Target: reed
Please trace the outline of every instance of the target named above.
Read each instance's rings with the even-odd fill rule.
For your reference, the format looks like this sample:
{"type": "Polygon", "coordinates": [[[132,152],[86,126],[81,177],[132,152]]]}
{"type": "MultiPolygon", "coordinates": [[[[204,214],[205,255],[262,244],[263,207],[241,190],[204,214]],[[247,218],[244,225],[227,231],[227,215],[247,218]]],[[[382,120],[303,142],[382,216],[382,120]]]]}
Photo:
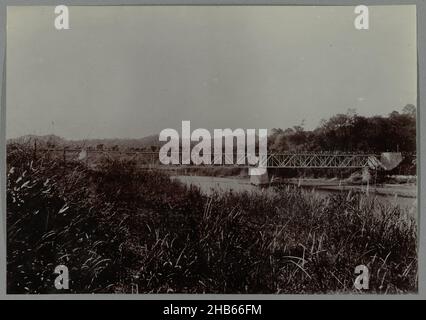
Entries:
{"type": "Polygon", "coordinates": [[[296,187],[278,186],[276,192],[267,194],[226,192],[204,195],[199,189],[171,182],[167,175],[153,171],[137,171],[135,163],[124,159],[117,160],[105,159],[96,171],[88,169],[84,164],[67,162],[66,167],[58,161],[40,156],[35,158],[30,149],[21,145],[8,145],[7,176],[7,293],[60,293],[53,287],[55,265],[66,264],[70,273],[70,293],[131,293],[136,286],[139,293],[346,293],[360,292],[354,287],[356,265],[364,264],[370,269],[370,289],[366,293],[408,293],[417,291],[417,223],[399,206],[385,205],[359,194],[342,193],[324,198],[296,187]]]}

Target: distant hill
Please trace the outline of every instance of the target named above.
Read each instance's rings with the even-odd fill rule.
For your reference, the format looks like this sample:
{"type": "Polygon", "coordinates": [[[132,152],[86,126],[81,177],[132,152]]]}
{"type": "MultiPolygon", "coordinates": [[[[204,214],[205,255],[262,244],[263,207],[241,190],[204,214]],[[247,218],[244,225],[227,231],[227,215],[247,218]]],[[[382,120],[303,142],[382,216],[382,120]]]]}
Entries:
{"type": "Polygon", "coordinates": [[[45,135],[41,136],[37,135],[26,135],[16,138],[9,139],[8,138],[7,143],[12,143],[29,144],[31,145],[37,142],[37,145],[43,146],[52,145],[63,145],[67,142],[64,138],[54,135],[50,134],[52,135],[45,135]]]}
{"type": "MultiPolygon", "coordinates": [[[[87,148],[92,149],[119,150],[152,151],[158,149],[167,142],[159,141],[159,135],[152,135],[141,138],[121,139],[116,138],[104,139],[67,140],[67,139],[54,135],[27,135],[16,138],[8,139],[7,143],[12,143],[27,144],[31,146],[37,145],[37,148],[46,149],[62,148],[75,149],[87,148]]],[[[211,143],[212,149],[215,143],[220,143],[219,139],[212,138],[211,143]]],[[[234,146],[237,146],[237,138],[234,136],[234,146]]],[[[225,146],[225,138],[222,138],[222,146],[225,146]]],[[[193,146],[197,144],[197,141],[192,141],[191,144],[193,146]]],[[[256,135],[256,142],[258,138],[256,135]]]]}
{"type": "Polygon", "coordinates": [[[35,142],[39,148],[83,148],[83,147],[95,149],[102,145],[105,148],[109,149],[113,148],[124,149],[149,149],[152,147],[160,147],[164,142],[159,141],[158,135],[152,135],[137,139],[138,138],[126,139],[96,139],[74,140],[68,140],[55,135],[45,135],[41,136],[35,135],[26,135],[16,138],[8,139],[7,143],[13,143],[28,144],[33,145],[35,142]]]}

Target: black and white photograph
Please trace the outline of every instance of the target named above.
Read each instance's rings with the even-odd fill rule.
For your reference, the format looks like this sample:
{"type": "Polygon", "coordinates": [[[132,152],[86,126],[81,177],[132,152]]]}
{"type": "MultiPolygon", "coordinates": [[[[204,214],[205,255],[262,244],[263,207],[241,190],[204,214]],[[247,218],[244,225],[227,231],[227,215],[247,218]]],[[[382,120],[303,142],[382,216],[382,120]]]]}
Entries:
{"type": "Polygon", "coordinates": [[[398,295],[418,293],[418,233],[419,223],[417,147],[418,143],[418,87],[417,22],[416,5],[345,5],[339,6],[253,5],[168,5],[58,6],[7,6],[7,18],[5,68],[7,294],[242,294],[306,295],[353,294],[398,295]]]}

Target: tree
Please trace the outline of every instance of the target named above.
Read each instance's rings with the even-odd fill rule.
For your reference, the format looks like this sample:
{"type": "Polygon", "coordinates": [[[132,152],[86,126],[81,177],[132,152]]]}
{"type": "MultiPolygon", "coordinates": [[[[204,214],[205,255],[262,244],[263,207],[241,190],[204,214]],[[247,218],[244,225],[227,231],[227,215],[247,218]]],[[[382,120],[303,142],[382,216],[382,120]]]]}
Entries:
{"type": "Polygon", "coordinates": [[[402,109],[403,114],[409,115],[415,118],[416,116],[416,108],[415,106],[411,104],[407,104],[403,109],[403,111],[402,109]]]}
{"type": "Polygon", "coordinates": [[[339,151],[378,152],[395,151],[416,152],[416,107],[412,105],[407,105],[402,109],[402,113],[395,111],[391,112],[388,116],[381,116],[365,117],[358,115],[354,109],[349,109],[346,114],[338,114],[327,120],[322,120],[319,126],[312,132],[304,130],[303,125],[296,126],[284,130],[280,129],[273,129],[269,139],[268,149],[274,152],[287,150],[322,151],[339,151]]]}

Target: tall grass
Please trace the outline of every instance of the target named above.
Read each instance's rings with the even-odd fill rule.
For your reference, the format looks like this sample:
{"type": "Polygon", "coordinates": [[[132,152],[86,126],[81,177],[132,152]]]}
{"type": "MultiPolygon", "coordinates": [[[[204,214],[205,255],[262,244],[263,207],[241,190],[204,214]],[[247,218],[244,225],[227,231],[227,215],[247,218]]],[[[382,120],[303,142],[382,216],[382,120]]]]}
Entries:
{"type": "Polygon", "coordinates": [[[70,292],[82,293],[86,292],[193,293],[300,293],[359,292],[354,288],[355,266],[365,264],[370,272],[370,293],[404,293],[417,291],[417,223],[399,207],[382,205],[359,194],[342,193],[326,198],[292,187],[279,187],[275,193],[217,193],[206,195],[194,187],[186,187],[158,172],[136,170],[136,164],[125,160],[106,160],[95,172],[78,163],[63,164],[43,157],[35,158],[31,151],[20,146],[10,145],[8,149],[7,204],[7,287],[9,293],[59,293],[53,286],[55,265],[64,264],[70,269],[70,292]]]}

